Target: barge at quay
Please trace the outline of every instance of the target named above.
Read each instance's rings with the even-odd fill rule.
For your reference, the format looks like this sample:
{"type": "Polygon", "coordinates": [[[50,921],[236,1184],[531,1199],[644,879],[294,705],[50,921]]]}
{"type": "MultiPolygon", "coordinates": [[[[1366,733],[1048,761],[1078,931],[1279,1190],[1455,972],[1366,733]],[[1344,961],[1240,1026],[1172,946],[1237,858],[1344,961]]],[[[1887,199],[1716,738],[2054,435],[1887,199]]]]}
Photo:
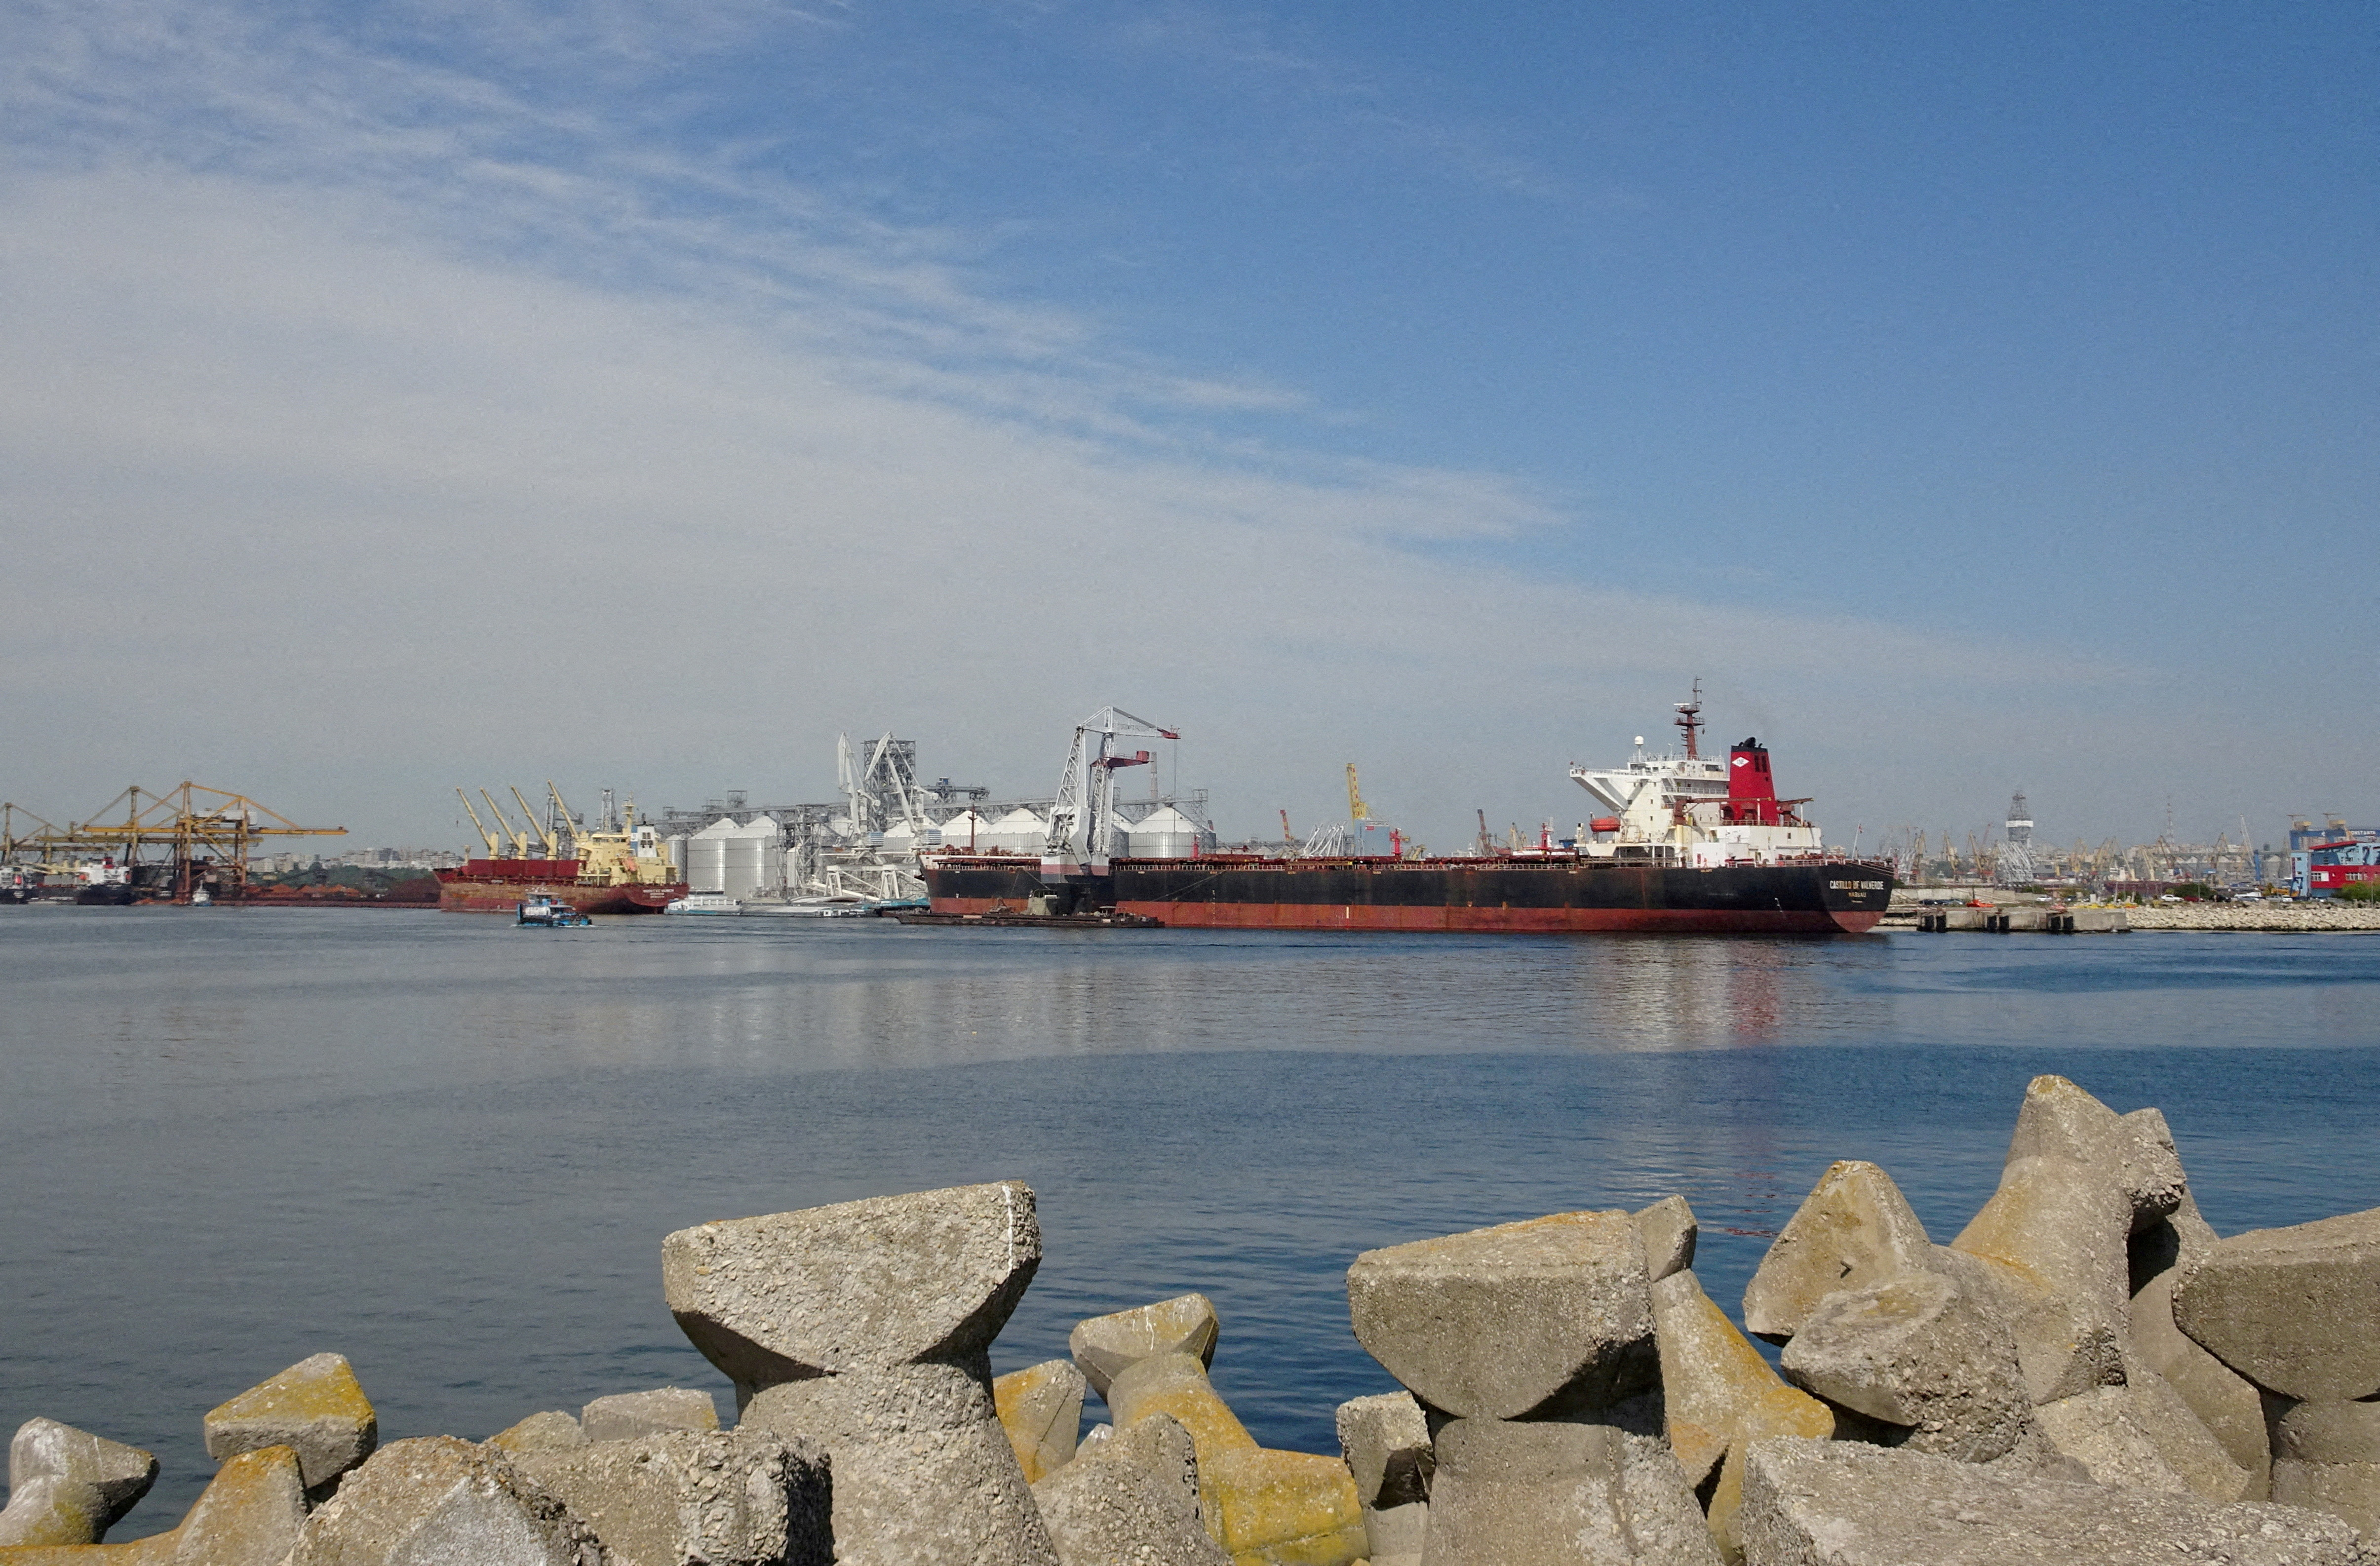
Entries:
{"type": "Polygon", "coordinates": [[[1731,747],[1725,760],[1701,755],[1699,691],[1677,709],[1681,750],[1649,757],[1640,737],[1631,760],[1614,769],[1572,768],[1571,776],[1602,809],[1572,840],[1462,857],[1200,855],[1187,858],[1069,857],[1055,837],[1046,856],[947,854],[924,857],[930,905],[935,914],[1062,914],[1108,909],[1176,928],[1510,932],[1866,933],[1885,916],[1896,880],[1890,868],[1824,848],[1819,829],[1797,812],[1808,800],[1778,797],[1768,751],[1753,736],[1731,747]]]}

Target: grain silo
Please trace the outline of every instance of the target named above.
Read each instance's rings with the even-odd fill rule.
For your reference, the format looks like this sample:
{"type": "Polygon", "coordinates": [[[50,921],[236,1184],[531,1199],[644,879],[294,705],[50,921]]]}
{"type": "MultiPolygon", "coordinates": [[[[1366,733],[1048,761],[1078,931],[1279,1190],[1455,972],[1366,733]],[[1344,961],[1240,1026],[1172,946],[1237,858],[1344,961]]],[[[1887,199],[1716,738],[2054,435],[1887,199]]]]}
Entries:
{"type": "Polygon", "coordinates": [[[690,892],[724,892],[727,862],[726,839],[740,830],[733,819],[724,817],[684,839],[684,874],[690,892]]]}
{"type": "Polygon", "coordinates": [[[1162,806],[1129,827],[1124,834],[1128,847],[1124,850],[1130,856],[1147,858],[1194,857],[1201,849],[1203,833],[1197,823],[1170,805],[1162,806]]]}
{"type": "Polygon", "coordinates": [[[961,853],[975,852],[991,846],[990,835],[993,823],[976,810],[970,807],[941,822],[939,829],[941,844],[945,850],[961,853]]]}
{"type": "Polygon", "coordinates": [[[1049,824],[1047,820],[1029,808],[1018,806],[995,820],[978,840],[981,847],[1038,856],[1045,848],[1049,824]]]}
{"type": "Polygon", "coordinates": [[[777,884],[781,872],[780,855],[783,832],[775,819],[761,813],[741,827],[723,834],[720,840],[724,856],[721,891],[732,897],[743,898],[777,884]]]}

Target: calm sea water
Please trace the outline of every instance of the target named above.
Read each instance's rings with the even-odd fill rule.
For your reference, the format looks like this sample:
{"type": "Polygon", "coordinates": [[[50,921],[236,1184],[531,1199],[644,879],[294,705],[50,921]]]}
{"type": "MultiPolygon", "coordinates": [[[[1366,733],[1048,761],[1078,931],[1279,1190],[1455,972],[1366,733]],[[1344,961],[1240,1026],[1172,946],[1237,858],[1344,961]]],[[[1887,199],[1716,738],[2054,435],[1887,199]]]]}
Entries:
{"type": "Polygon", "coordinates": [[[2022,1086],[2036,1072],[2067,1074],[2119,1109],[2164,1108],[2207,1215],[2225,1232],[2380,1206],[2380,943],[2351,936],[1880,937],[1824,941],[914,930],[868,920],[802,929],[762,920],[621,919],[561,933],[436,913],[0,909],[0,1432],[40,1414],[158,1451],[164,1475],[119,1538],[171,1525],[212,1472],[199,1441],[204,1410],[309,1353],[346,1353],[380,1410],[383,1439],[441,1431],[482,1437],[532,1412],[667,1382],[729,1390],[674,1329],[660,1292],[661,1236],[695,1221],[993,1178],[1022,1177],[1038,1192],[1046,1259],[993,1356],[999,1371],[1059,1355],[1075,1320],[1196,1288],[1215,1298],[1224,1325],[1215,1380],[1266,1444],[1332,1451],[1335,1403],[1390,1384],[1348,1333],[1342,1270],[1360,1249],[1552,1211],[1687,1196],[1705,1225],[1698,1271],[1730,1308],[1771,1235],[1833,1158],[1879,1160],[1945,1241],[1992,1189],[2022,1086]]]}

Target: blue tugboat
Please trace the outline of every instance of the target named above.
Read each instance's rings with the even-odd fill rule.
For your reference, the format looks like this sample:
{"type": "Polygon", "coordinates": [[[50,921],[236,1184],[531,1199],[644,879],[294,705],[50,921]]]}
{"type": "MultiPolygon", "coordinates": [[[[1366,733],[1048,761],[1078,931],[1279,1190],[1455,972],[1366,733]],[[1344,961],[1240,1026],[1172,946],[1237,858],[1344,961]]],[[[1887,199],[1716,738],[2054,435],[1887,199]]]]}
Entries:
{"type": "Polygon", "coordinates": [[[537,894],[516,904],[516,925],[550,928],[564,928],[591,926],[593,919],[569,904],[560,902],[548,895],[537,894]]]}

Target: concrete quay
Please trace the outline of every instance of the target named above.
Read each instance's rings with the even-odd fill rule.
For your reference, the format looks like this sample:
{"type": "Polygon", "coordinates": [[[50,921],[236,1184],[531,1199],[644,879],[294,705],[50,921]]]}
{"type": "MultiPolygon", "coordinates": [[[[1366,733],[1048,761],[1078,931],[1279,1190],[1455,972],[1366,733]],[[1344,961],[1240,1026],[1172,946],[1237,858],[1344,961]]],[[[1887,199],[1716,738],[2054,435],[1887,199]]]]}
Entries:
{"type": "Polygon", "coordinates": [[[735,1387],[733,1424],[704,1390],[625,1388],[577,1411],[538,1410],[483,1440],[442,1435],[380,1443],[376,1415],[346,1359],[319,1353],[215,1407],[202,1422],[217,1477],[176,1527],[109,1543],[156,1476],[150,1452],[40,1417],[13,1439],[0,1566],[1861,1566],[2024,1561],[2042,1566],[2371,1566],[2380,1560],[2380,1209],[2222,1238],[2200,1216],[2167,1122],[2154,1108],[2119,1115],[2068,1078],[2037,1076],[2024,1092],[1998,1188],[1949,1244],[1937,1244],[1882,1167],[1834,1163],[1777,1236],[1731,1318],[1694,1273],[1697,1223],[1679,1196],[1642,1209],[1563,1212],[1363,1252],[1345,1274],[1353,1333],[1403,1389],[1339,1404],[1337,1453],[1263,1448],[1208,1378],[1224,1334],[1212,1302],[1194,1293],[1080,1322],[1061,1358],[993,1378],[987,1352],[1043,1260],[1034,1192],[1014,1180],[693,1225],[662,1242],[663,1297],[679,1326],[735,1387]],[[1749,1335],[1784,1345],[1775,1368],[1749,1335]],[[1086,1397],[1108,1418],[1083,1434],[1086,1397]]]}

